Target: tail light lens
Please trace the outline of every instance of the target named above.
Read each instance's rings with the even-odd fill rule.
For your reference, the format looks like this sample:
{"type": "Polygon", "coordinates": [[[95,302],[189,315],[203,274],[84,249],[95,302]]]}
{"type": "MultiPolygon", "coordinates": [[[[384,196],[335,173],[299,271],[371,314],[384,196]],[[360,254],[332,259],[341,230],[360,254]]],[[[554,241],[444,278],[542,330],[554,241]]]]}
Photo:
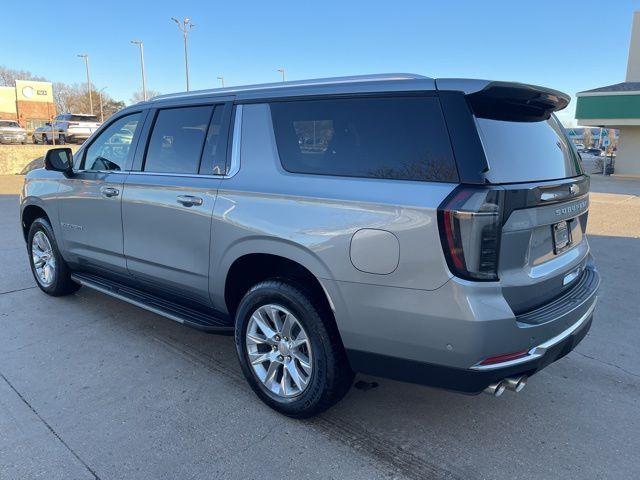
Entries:
{"type": "Polygon", "coordinates": [[[441,205],[438,210],[438,217],[441,242],[447,263],[452,273],[461,278],[478,281],[498,281],[498,262],[502,217],[503,191],[499,189],[494,189],[461,185],[454,190],[441,205]]]}

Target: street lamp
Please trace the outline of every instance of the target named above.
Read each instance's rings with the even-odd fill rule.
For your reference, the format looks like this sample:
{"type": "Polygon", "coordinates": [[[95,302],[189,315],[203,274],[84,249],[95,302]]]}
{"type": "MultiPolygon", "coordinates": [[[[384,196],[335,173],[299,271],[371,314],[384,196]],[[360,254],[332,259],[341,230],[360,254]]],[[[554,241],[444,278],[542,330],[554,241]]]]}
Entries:
{"type": "Polygon", "coordinates": [[[107,88],[106,86],[99,90],[99,95],[100,109],[101,123],[104,123],[103,101],[102,92],[107,88]]]}
{"type": "Polygon", "coordinates": [[[177,19],[173,17],[171,18],[178,26],[178,27],[183,34],[184,42],[185,69],[186,75],[186,90],[189,91],[189,78],[188,55],[187,40],[188,34],[195,25],[191,23],[189,18],[184,18],[182,22],[177,19]]]}
{"type": "Polygon", "coordinates": [[[140,50],[141,65],[142,79],[142,84],[143,98],[145,102],[147,100],[146,81],[145,73],[144,52],[144,45],[142,41],[138,40],[132,40],[130,44],[138,45],[140,50]]]}
{"type": "Polygon", "coordinates": [[[225,86],[224,80],[224,76],[218,76],[217,79],[220,80],[221,84],[221,87],[224,88],[225,86]]]}
{"type": "Polygon", "coordinates": [[[281,69],[276,70],[281,73],[282,77],[282,82],[285,82],[285,69],[283,68],[279,68],[281,69]]]}
{"type": "Polygon", "coordinates": [[[86,69],[87,83],[90,107],[90,114],[93,115],[93,114],[92,91],[89,68],[89,58],[88,54],[84,53],[86,54],[78,54],[77,56],[84,59],[86,69]]]}

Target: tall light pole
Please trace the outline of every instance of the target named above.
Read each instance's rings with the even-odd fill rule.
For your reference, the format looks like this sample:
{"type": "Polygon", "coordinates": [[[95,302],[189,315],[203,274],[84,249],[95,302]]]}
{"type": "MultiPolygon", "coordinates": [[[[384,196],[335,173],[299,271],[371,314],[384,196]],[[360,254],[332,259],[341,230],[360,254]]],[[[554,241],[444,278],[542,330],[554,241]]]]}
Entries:
{"type": "Polygon", "coordinates": [[[178,26],[178,27],[183,34],[184,42],[185,69],[186,75],[186,90],[189,91],[190,90],[189,81],[188,52],[188,35],[191,30],[195,25],[191,23],[189,18],[184,18],[182,22],[177,19],[173,17],[171,18],[178,26]]]}
{"type": "Polygon", "coordinates": [[[218,76],[217,79],[220,80],[221,84],[221,87],[224,88],[225,86],[224,80],[224,76],[218,76]]]}
{"type": "Polygon", "coordinates": [[[282,77],[282,82],[285,82],[285,69],[283,68],[279,68],[281,69],[276,70],[281,73],[282,77]]]}
{"type": "Polygon", "coordinates": [[[90,114],[93,115],[92,89],[91,84],[89,66],[89,58],[88,54],[84,53],[86,54],[78,54],[77,56],[84,59],[86,69],[87,83],[90,107],[90,114]]]}
{"type": "Polygon", "coordinates": [[[100,109],[101,123],[104,123],[103,101],[102,92],[107,88],[106,86],[99,90],[99,95],[100,109]]]}
{"type": "Polygon", "coordinates": [[[144,54],[144,45],[142,41],[138,40],[132,40],[130,44],[138,45],[140,50],[141,67],[142,77],[142,84],[143,98],[145,102],[147,100],[146,81],[145,71],[144,54]]]}

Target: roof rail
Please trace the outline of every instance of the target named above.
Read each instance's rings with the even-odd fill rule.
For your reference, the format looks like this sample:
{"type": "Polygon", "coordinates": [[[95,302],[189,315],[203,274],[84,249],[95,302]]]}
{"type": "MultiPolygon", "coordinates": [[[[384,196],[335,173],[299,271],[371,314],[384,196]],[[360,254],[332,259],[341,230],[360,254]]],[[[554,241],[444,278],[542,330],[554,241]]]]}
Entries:
{"type": "Polygon", "coordinates": [[[349,83],[369,82],[378,81],[393,81],[412,80],[429,79],[429,77],[416,74],[406,73],[388,73],[384,74],[374,74],[323,78],[258,84],[202,90],[161,95],[152,98],[148,101],[155,101],[175,98],[192,97],[216,94],[222,94],[227,93],[232,94],[240,92],[264,90],[269,89],[283,89],[301,86],[316,86],[349,83]]]}

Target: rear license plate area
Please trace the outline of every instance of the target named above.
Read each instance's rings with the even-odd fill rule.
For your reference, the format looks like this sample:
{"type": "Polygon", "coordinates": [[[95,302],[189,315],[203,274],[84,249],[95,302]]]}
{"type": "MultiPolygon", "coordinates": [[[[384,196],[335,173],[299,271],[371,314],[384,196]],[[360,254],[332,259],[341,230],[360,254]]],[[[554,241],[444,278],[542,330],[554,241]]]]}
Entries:
{"type": "Polygon", "coordinates": [[[572,242],[571,235],[571,231],[569,221],[562,221],[552,225],[552,229],[554,249],[554,253],[557,254],[561,253],[570,247],[572,242]]]}

